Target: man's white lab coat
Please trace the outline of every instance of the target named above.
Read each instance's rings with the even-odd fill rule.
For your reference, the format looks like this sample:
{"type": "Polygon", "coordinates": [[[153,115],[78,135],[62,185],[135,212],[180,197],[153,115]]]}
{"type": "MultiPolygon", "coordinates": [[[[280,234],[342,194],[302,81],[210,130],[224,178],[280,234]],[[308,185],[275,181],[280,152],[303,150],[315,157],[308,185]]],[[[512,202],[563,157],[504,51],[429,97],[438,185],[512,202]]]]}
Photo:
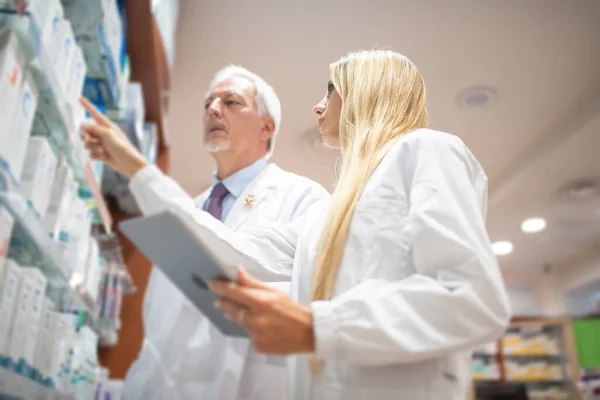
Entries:
{"type": "MultiPolygon", "coordinates": [[[[254,353],[247,339],[231,339],[224,336],[206,319],[158,269],[154,267],[144,299],[144,316],[145,338],[142,349],[137,359],[128,372],[125,385],[125,400],[171,399],[176,400],[216,399],[221,400],[282,400],[285,396],[285,359],[281,357],[269,357],[254,353]]],[[[259,176],[252,181],[238,199],[223,223],[234,231],[239,232],[274,222],[288,223],[305,214],[307,208],[317,202],[328,198],[329,194],[318,184],[308,179],[282,170],[271,163],[259,176]]],[[[207,191],[195,200],[196,207],[200,210],[211,192],[207,191]]],[[[160,194],[168,199],[171,195],[168,189],[160,194]]],[[[289,293],[289,279],[284,285],[289,293]]]]}

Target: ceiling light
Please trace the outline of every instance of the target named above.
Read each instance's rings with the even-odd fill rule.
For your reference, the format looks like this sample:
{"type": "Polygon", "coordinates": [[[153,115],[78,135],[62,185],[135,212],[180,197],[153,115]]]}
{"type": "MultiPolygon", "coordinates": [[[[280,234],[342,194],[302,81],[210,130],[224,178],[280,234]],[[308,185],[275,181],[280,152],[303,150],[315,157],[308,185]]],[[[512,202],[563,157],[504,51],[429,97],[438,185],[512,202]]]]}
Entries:
{"type": "Polygon", "coordinates": [[[523,221],[521,225],[521,230],[525,233],[536,233],[541,231],[545,229],[547,224],[545,218],[536,217],[532,217],[534,218],[529,218],[523,221]]]}
{"type": "Polygon", "coordinates": [[[489,88],[477,87],[469,88],[463,91],[458,97],[458,104],[464,108],[483,108],[489,106],[496,98],[496,93],[493,89],[489,88]]]}
{"type": "Polygon", "coordinates": [[[493,242],[492,247],[493,251],[496,256],[503,256],[512,253],[513,249],[513,245],[511,242],[507,241],[499,241],[494,243],[493,242]]]}

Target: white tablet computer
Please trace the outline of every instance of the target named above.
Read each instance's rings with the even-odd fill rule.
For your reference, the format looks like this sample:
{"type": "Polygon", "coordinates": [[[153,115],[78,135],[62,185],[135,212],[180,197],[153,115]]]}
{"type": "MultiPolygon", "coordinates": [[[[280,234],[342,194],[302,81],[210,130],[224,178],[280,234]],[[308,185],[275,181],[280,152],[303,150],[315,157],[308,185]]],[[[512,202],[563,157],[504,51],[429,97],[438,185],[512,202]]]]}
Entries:
{"type": "Polygon", "coordinates": [[[216,279],[234,279],[237,266],[255,264],[255,260],[248,259],[240,252],[225,241],[209,234],[202,234],[201,230],[172,211],[166,211],[149,216],[130,219],[120,224],[120,229],[148,259],[152,261],[181,291],[225,336],[247,337],[246,331],[237,324],[227,319],[223,312],[214,307],[214,303],[219,297],[208,289],[207,282],[216,279]]]}

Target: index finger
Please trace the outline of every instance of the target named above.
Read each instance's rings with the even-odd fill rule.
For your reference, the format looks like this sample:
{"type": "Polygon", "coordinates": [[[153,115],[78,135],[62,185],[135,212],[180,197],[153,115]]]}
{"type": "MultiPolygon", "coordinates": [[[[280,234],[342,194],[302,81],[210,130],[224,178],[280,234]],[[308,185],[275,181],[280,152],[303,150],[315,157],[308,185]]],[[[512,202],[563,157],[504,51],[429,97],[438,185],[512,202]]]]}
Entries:
{"type": "Polygon", "coordinates": [[[84,108],[92,117],[97,123],[103,125],[108,126],[112,125],[112,121],[98,110],[86,97],[80,96],[80,103],[84,108]]]}

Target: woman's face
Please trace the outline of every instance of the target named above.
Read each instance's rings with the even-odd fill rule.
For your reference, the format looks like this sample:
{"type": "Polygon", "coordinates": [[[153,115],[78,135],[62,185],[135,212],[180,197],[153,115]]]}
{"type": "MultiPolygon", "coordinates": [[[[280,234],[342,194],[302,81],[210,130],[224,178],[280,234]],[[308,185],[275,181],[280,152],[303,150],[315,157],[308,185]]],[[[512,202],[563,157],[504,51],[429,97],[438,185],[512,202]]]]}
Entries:
{"type": "Polygon", "coordinates": [[[341,113],[342,102],[341,98],[331,82],[329,82],[326,95],[318,104],[314,106],[313,111],[319,119],[319,130],[322,135],[323,141],[328,147],[340,148],[339,135],[339,125],[341,113]]]}

